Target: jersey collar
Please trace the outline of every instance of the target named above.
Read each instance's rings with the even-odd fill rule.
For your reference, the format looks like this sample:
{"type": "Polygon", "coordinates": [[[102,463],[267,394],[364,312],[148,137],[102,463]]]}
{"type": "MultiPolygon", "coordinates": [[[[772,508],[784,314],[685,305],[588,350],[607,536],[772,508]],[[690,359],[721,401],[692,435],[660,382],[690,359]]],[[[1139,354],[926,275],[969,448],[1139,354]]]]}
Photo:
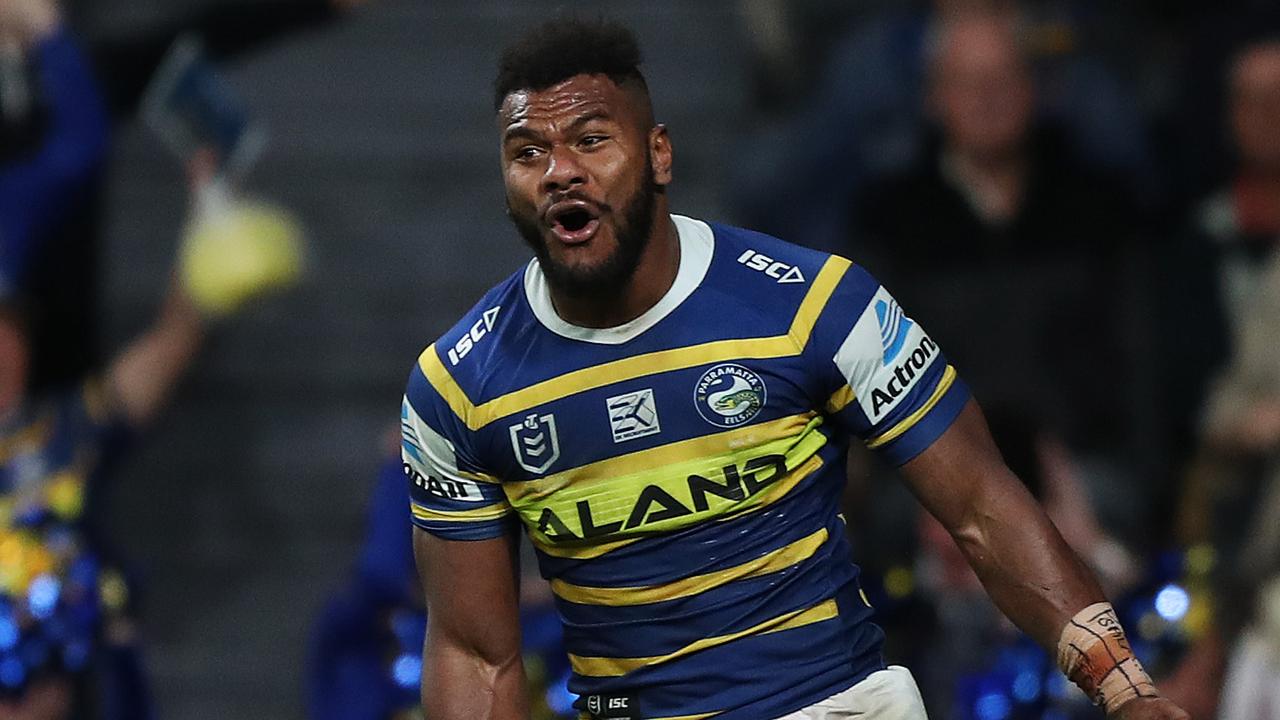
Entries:
{"type": "Polygon", "coordinates": [[[680,265],[674,282],[664,296],[653,306],[635,319],[621,325],[609,328],[586,328],[569,323],[558,315],[553,305],[545,277],[536,258],[529,263],[524,274],[524,285],[526,297],[536,318],[550,331],[570,339],[606,345],[622,344],[639,336],[675,310],[702,282],[710,265],[714,249],[714,235],[709,225],[702,221],[675,214],[670,216],[677,229],[680,245],[680,265]]]}

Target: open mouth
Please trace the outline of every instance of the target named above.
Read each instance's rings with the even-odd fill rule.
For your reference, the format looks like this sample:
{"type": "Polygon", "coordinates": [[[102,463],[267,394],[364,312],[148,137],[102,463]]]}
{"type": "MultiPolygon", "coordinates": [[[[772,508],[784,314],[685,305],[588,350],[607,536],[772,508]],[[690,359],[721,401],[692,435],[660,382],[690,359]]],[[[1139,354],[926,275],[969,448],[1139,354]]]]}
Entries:
{"type": "Polygon", "coordinates": [[[588,241],[598,229],[600,223],[596,212],[588,205],[580,201],[569,201],[555,204],[547,213],[553,234],[565,244],[579,244],[588,241]]]}

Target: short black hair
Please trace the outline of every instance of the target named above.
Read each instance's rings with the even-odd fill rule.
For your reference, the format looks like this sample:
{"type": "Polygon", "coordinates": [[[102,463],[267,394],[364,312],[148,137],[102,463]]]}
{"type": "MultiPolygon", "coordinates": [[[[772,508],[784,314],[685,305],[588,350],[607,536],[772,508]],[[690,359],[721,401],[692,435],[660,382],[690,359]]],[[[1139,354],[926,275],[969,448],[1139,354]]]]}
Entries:
{"type": "Polygon", "coordinates": [[[636,83],[647,94],[647,84],[640,70],[642,55],[636,38],[632,31],[619,23],[602,19],[590,20],[566,17],[549,21],[528,32],[503,52],[494,86],[494,110],[499,110],[507,95],[520,90],[543,90],[575,76],[601,74],[606,75],[618,85],[636,83]]]}

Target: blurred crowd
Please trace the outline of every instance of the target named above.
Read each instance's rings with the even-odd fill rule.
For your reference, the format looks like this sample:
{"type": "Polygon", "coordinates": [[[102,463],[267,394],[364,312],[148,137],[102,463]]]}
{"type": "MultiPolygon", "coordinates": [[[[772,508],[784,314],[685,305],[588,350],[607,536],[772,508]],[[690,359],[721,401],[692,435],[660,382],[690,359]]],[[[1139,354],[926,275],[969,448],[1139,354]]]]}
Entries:
{"type": "MultiPolygon", "coordinates": [[[[849,3],[832,0],[739,0],[736,6],[755,81],[749,151],[726,157],[734,222],[846,255],[873,272],[931,332],[983,402],[1001,451],[1113,596],[1160,687],[1198,718],[1280,719],[1280,8],[1273,3],[960,0],[849,3]]],[[[339,19],[361,2],[349,0],[224,1],[147,33],[103,42],[75,36],[74,11],[49,0],[0,0],[0,682],[0,718],[152,717],[126,558],[117,558],[94,513],[104,478],[119,453],[138,443],[201,346],[247,299],[288,282],[296,270],[288,218],[241,203],[215,147],[181,158],[191,178],[192,216],[176,247],[173,287],[154,325],[117,355],[100,352],[94,327],[103,178],[115,124],[136,114],[176,38],[194,34],[214,65],[293,30],[339,19]],[[247,235],[257,239],[230,268],[221,260],[247,235]]],[[[867,455],[853,454],[846,511],[872,599],[888,632],[890,660],[914,667],[933,717],[996,720],[1093,716],[1046,656],[999,617],[948,537],[867,455]]],[[[307,674],[307,710],[313,718],[387,720],[415,713],[424,617],[409,550],[409,524],[399,463],[391,460],[370,484],[369,527],[357,565],[316,621],[307,674]]],[[[525,641],[540,718],[562,717],[569,705],[555,612],[546,587],[526,582],[525,641]]]]}
{"type": "MultiPolygon", "coordinates": [[[[756,146],[767,148],[740,167],[737,197],[746,224],[841,252],[868,267],[935,336],[987,408],[995,436],[1007,458],[1122,607],[1141,652],[1162,677],[1162,688],[1197,717],[1280,717],[1274,681],[1280,678],[1280,473],[1280,9],[1273,4],[938,1],[861,10],[832,32],[833,3],[745,3],[755,24],[763,130],[756,146]],[[809,45],[804,34],[819,23],[824,42],[809,45]]],[[[895,655],[918,670],[934,717],[1063,717],[1081,712],[1042,656],[1001,621],[942,529],[899,500],[875,467],[855,457],[850,512],[870,575],[881,579],[879,606],[895,655]]]]}

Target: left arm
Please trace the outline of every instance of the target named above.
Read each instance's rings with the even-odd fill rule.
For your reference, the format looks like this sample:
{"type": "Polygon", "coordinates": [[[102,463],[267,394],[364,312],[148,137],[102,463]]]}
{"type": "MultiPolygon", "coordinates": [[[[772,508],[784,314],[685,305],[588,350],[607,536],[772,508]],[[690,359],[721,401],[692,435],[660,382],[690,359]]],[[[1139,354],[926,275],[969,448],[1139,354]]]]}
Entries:
{"type": "MultiPolygon", "coordinates": [[[[1001,612],[1056,656],[1082,610],[1106,601],[1097,581],[1066,543],[1022,483],[1009,471],[991,438],[980,409],[971,399],[952,425],[932,445],[901,468],[905,481],[919,500],[950,532],[1001,612]]],[[[1115,717],[1182,720],[1188,716],[1167,699],[1142,694],[1111,709],[1115,717]]],[[[1114,668],[1124,674],[1120,664],[1114,668]]]]}
{"type": "Polygon", "coordinates": [[[106,378],[110,396],[121,416],[131,427],[145,427],[151,423],[168,401],[173,389],[193,361],[203,342],[205,322],[199,311],[176,283],[170,290],[157,320],[143,335],[132,342],[110,363],[106,378]]]}

